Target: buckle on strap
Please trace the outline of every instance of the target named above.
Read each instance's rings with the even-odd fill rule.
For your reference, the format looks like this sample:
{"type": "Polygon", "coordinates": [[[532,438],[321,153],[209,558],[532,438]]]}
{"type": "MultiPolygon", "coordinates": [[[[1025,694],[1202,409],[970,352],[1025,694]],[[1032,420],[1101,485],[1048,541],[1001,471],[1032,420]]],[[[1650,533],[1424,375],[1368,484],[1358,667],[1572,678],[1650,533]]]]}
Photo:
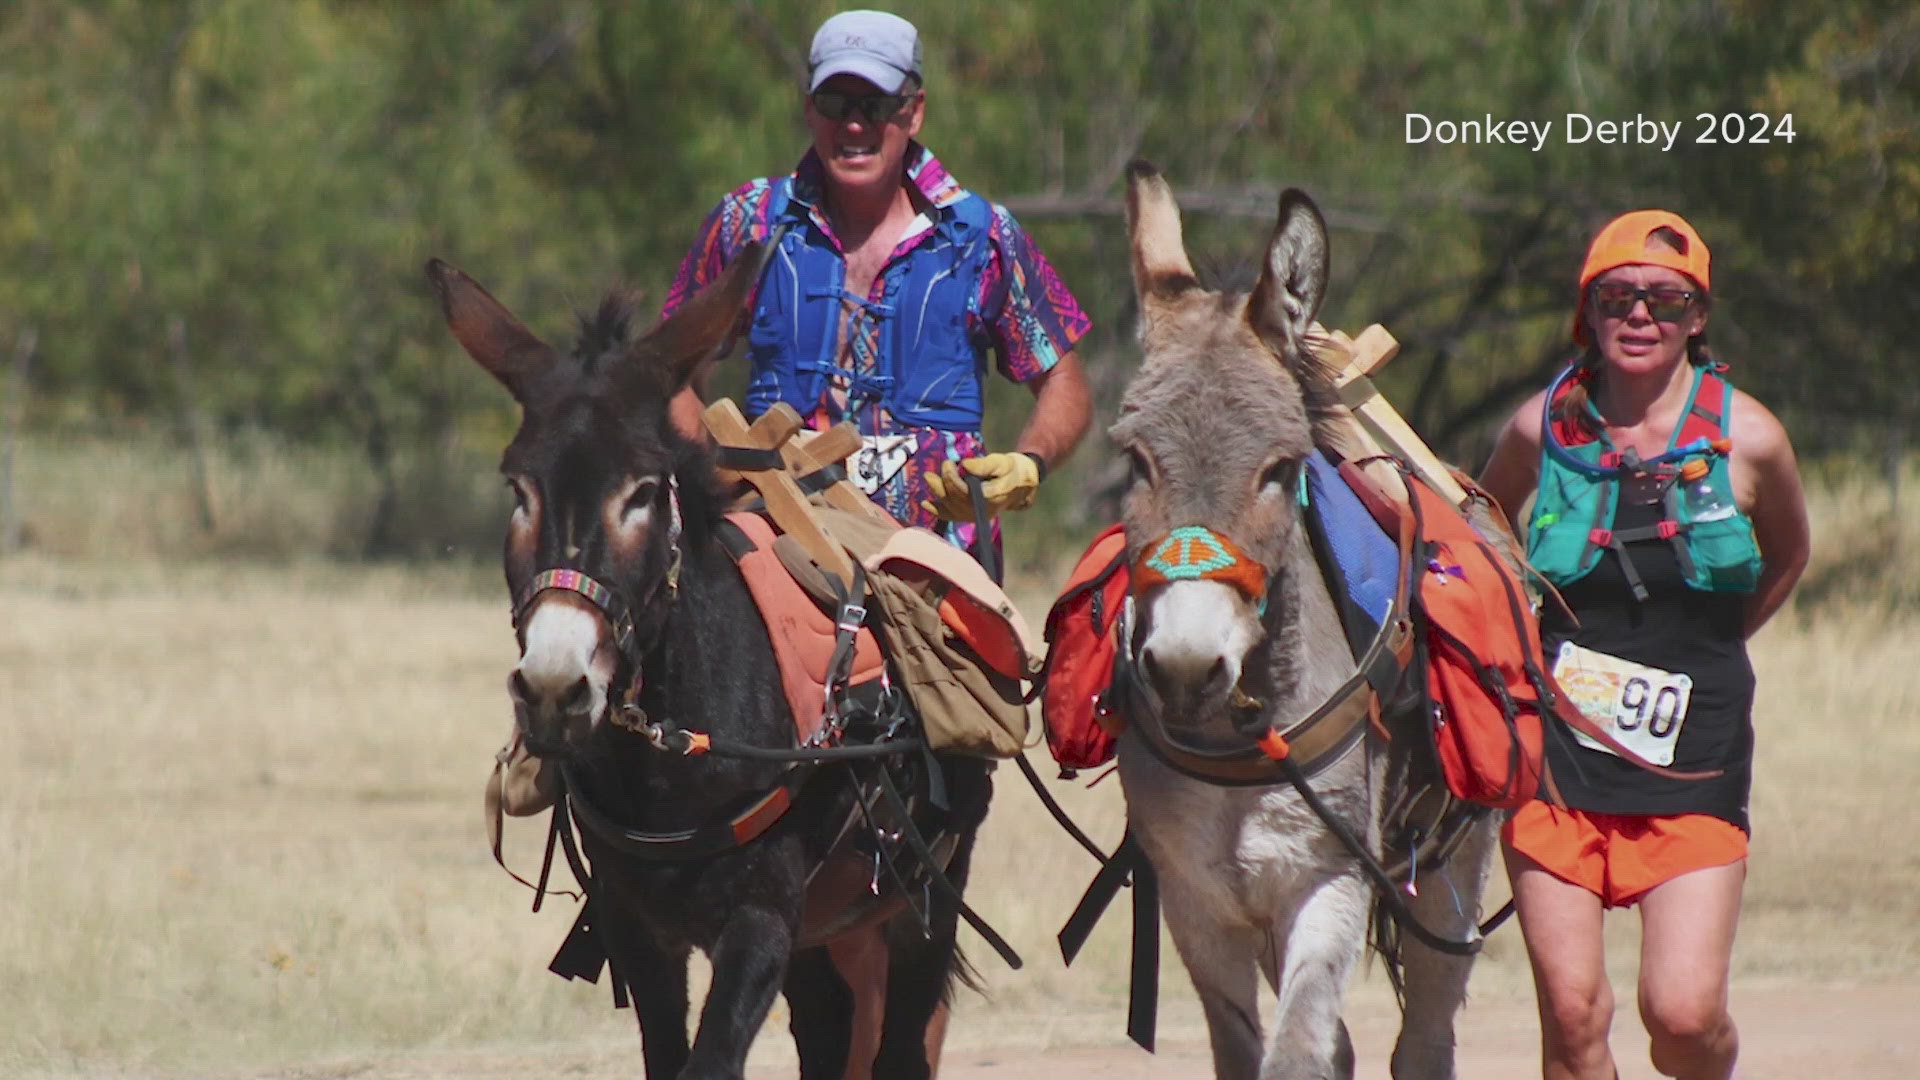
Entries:
{"type": "Polygon", "coordinates": [[[850,601],[841,607],[836,623],[836,629],[839,633],[848,635],[857,634],[863,625],[869,611],[864,605],[850,601]]]}

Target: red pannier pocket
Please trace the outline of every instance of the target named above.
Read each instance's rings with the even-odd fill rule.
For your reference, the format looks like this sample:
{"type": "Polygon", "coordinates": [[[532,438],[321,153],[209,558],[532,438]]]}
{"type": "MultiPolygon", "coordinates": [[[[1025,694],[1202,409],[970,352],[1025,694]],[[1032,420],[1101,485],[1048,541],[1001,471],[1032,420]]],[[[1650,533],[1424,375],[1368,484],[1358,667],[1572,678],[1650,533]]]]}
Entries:
{"type": "Polygon", "coordinates": [[[1065,589],[1050,610],[1044,627],[1048,650],[1044,667],[1041,703],[1043,722],[1050,751],[1058,764],[1068,770],[1093,768],[1113,759],[1119,717],[1104,715],[1100,705],[1113,680],[1118,649],[1118,623],[1130,585],[1123,526],[1115,524],[1098,535],[1076,565],[1065,589]]]}

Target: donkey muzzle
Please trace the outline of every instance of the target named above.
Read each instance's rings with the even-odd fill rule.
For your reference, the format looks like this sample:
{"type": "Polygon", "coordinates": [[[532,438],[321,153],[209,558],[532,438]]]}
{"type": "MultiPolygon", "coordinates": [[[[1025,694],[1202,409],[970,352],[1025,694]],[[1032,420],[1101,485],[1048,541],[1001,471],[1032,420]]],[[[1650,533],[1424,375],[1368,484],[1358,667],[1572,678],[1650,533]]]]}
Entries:
{"type": "Polygon", "coordinates": [[[1259,620],[1269,576],[1264,566],[1247,555],[1227,537],[1202,525],[1178,526],[1142,548],[1131,572],[1137,606],[1145,618],[1136,661],[1152,705],[1168,723],[1197,722],[1245,698],[1237,689],[1245,657],[1262,633],[1259,620]]]}
{"type": "Polygon", "coordinates": [[[577,596],[551,592],[542,601],[530,607],[523,623],[524,646],[521,659],[508,680],[509,694],[530,751],[539,754],[558,752],[568,741],[583,738],[606,709],[608,690],[614,667],[614,652],[605,621],[577,596]]]}
{"type": "Polygon", "coordinates": [[[1197,723],[1234,705],[1245,659],[1260,636],[1260,625],[1251,603],[1229,586],[1217,581],[1178,582],[1158,590],[1142,607],[1147,617],[1135,658],[1149,702],[1166,723],[1197,723]]]}

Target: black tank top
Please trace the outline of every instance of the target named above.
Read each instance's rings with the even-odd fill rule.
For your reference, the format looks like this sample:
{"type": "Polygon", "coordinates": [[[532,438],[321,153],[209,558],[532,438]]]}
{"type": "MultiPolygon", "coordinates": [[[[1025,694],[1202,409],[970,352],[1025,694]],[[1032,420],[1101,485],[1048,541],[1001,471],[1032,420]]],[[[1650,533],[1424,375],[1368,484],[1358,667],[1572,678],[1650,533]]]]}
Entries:
{"type": "MultiPolygon", "coordinates": [[[[1659,815],[1706,812],[1750,832],[1747,809],[1753,746],[1751,712],[1755,681],[1745,646],[1744,625],[1748,594],[1704,592],[1686,586],[1672,542],[1653,538],[1623,545],[1650,597],[1636,602],[1617,550],[1607,550],[1592,571],[1560,592],[1580,623],[1575,627],[1550,599],[1540,618],[1547,663],[1552,663],[1564,641],[1640,664],[1692,677],[1691,700],[1677,740],[1672,768],[1679,770],[1725,770],[1719,778],[1677,781],[1655,775],[1617,756],[1580,745],[1564,724],[1547,724],[1546,754],[1554,780],[1568,806],[1601,813],[1659,815]]],[[[1615,516],[1615,532],[1655,524],[1663,517],[1657,504],[1631,505],[1622,497],[1615,516]]]]}

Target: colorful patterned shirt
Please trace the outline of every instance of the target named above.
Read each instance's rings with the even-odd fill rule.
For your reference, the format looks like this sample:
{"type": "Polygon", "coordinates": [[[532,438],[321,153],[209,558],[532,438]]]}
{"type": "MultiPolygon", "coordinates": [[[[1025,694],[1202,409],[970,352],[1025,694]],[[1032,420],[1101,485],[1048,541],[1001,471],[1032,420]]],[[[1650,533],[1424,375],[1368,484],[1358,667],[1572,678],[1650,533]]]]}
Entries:
{"type": "MultiPolygon", "coordinates": [[[[990,256],[977,288],[967,331],[993,344],[999,372],[1014,382],[1026,382],[1050,370],[1088,332],[1089,319],[1035,245],[1005,208],[994,204],[990,256]]],[[[848,412],[846,385],[834,379],[808,416],[809,425],[823,429],[842,420],[854,420],[871,445],[887,447],[881,458],[881,477],[872,497],[901,522],[935,529],[962,547],[971,542],[972,528],[943,522],[920,506],[931,497],[925,479],[944,462],[983,454],[981,434],[916,427],[895,421],[881,403],[868,404],[848,412]]],[[[700,288],[715,279],[747,243],[770,239],[773,188],[780,178],[762,178],[748,182],[726,196],[708,216],[696,242],[679,267],[663,307],[663,319],[700,288]]],[[[836,333],[841,367],[870,373],[878,361],[877,325],[857,300],[844,300],[836,333]]],[[[936,213],[968,194],[925,147],[909,143],[906,176],[936,213]]],[[[807,203],[818,235],[838,253],[840,245],[822,210],[823,165],[810,149],[793,174],[794,199],[807,203]]],[[[889,275],[905,270],[904,256],[935,235],[924,214],[896,246],[870,288],[869,301],[883,297],[889,275]]]]}

